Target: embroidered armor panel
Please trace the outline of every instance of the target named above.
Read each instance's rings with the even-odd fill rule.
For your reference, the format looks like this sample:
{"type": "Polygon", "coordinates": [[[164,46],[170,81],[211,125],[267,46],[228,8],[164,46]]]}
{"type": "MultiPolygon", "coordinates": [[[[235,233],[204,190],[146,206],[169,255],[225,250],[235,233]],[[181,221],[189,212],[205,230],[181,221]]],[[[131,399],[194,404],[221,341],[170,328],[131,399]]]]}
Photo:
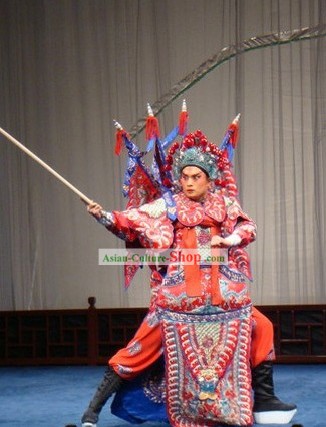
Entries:
{"type": "Polygon", "coordinates": [[[243,426],[250,426],[253,422],[252,414],[251,377],[249,361],[250,347],[251,322],[250,318],[251,305],[239,310],[208,315],[197,315],[171,312],[160,310],[159,314],[162,322],[165,349],[167,392],[167,405],[170,422],[172,426],[181,427],[196,427],[213,426],[219,423],[243,426]]]}

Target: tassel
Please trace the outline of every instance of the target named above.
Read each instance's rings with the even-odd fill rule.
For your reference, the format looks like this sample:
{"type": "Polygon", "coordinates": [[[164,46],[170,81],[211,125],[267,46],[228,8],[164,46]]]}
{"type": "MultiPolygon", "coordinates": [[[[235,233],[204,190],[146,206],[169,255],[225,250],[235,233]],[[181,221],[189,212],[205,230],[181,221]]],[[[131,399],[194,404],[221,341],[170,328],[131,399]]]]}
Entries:
{"type": "Polygon", "coordinates": [[[187,111],[186,102],[187,101],[183,100],[182,109],[182,110],[179,117],[179,135],[185,135],[187,128],[188,122],[188,118],[189,116],[187,111]]]}
{"type": "Polygon", "coordinates": [[[239,124],[240,114],[237,115],[237,116],[230,125],[228,131],[229,129],[230,135],[230,141],[232,145],[233,148],[236,148],[238,142],[239,136],[239,124]]]}
{"type": "Polygon", "coordinates": [[[236,148],[238,142],[239,136],[239,128],[237,124],[233,124],[233,122],[229,127],[230,137],[230,141],[232,145],[233,148],[236,148]]]}
{"type": "Polygon", "coordinates": [[[121,129],[120,129],[116,131],[116,139],[115,148],[114,150],[115,154],[119,156],[121,154],[122,146],[122,139],[125,132],[121,129]]]}
{"type": "Polygon", "coordinates": [[[153,117],[148,116],[146,120],[146,140],[150,140],[154,138],[159,138],[159,127],[157,118],[153,116],[153,117]]]}
{"type": "Polygon", "coordinates": [[[148,114],[148,116],[146,120],[146,140],[150,140],[154,138],[159,138],[159,133],[160,135],[159,128],[158,119],[154,116],[153,112],[149,104],[147,104],[148,114]]]}
{"type": "Polygon", "coordinates": [[[122,140],[124,135],[126,135],[126,133],[120,124],[115,120],[113,120],[114,124],[114,125],[116,128],[116,139],[115,148],[114,150],[115,154],[119,156],[121,154],[122,146],[122,140]]]}

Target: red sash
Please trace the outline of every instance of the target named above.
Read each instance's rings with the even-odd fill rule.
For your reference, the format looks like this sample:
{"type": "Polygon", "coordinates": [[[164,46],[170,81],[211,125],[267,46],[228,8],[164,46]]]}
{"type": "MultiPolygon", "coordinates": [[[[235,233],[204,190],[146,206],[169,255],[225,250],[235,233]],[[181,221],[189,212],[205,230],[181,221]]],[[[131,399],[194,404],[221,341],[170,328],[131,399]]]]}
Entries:
{"type": "MultiPolygon", "coordinates": [[[[195,262],[191,265],[184,264],[184,269],[187,294],[190,297],[200,296],[202,292],[201,281],[201,276],[200,265],[195,262]]],[[[197,241],[195,227],[187,227],[178,222],[175,229],[182,229],[182,248],[187,249],[197,249],[197,241]]],[[[218,279],[220,275],[218,265],[216,262],[211,265],[212,300],[212,305],[220,305],[222,301],[218,279]]],[[[211,237],[219,233],[219,228],[215,221],[206,215],[204,219],[199,225],[205,227],[210,227],[211,233],[211,237]]],[[[212,255],[214,252],[214,248],[212,248],[212,255]]]]}

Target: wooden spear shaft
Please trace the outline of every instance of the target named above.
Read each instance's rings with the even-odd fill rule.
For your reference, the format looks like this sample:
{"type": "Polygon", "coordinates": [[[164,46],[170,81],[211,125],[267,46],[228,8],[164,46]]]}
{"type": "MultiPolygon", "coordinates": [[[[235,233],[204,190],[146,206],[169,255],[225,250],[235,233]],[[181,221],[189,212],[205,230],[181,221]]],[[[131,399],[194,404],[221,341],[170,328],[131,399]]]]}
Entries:
{"type": "Polygon", "coordinates": [[[0,133],[2,134],[10,141],[18,147],[48,171],[69,188],[76,194],[87,204],[93,203],[91,199],[90,199],[64,178],[46,163],[42,160],[26,147],[16,139],[7,132],[0,127],[0,133]]]}

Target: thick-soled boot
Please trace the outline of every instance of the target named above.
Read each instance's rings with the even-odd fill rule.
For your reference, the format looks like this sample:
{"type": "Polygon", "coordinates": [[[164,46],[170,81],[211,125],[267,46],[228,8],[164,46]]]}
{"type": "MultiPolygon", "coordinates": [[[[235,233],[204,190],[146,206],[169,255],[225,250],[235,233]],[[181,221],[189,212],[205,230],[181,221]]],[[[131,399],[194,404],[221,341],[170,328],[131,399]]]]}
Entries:
{"type": "Polygon", "coordinates": [[[103,407],[111,395],[117,391],[118,391],[124,380],[109,366],[106,369],[103,380],[98,387],[87,409],[83,415],[81,420],[82,422],[82,427],[95,427],[99,417],[99,415],[103,407]]]}
{"type": "Polygon", "coordinates": [[[252,369],[252,387],[254,391],[254,400],[253,413],[256,424],[286,424],[291,421],[297,410],[296,405],[284,403],[276,397],[274,393],[273,374],[273,365],[271,361],[264,361],[256,367],[252,369]]]}

